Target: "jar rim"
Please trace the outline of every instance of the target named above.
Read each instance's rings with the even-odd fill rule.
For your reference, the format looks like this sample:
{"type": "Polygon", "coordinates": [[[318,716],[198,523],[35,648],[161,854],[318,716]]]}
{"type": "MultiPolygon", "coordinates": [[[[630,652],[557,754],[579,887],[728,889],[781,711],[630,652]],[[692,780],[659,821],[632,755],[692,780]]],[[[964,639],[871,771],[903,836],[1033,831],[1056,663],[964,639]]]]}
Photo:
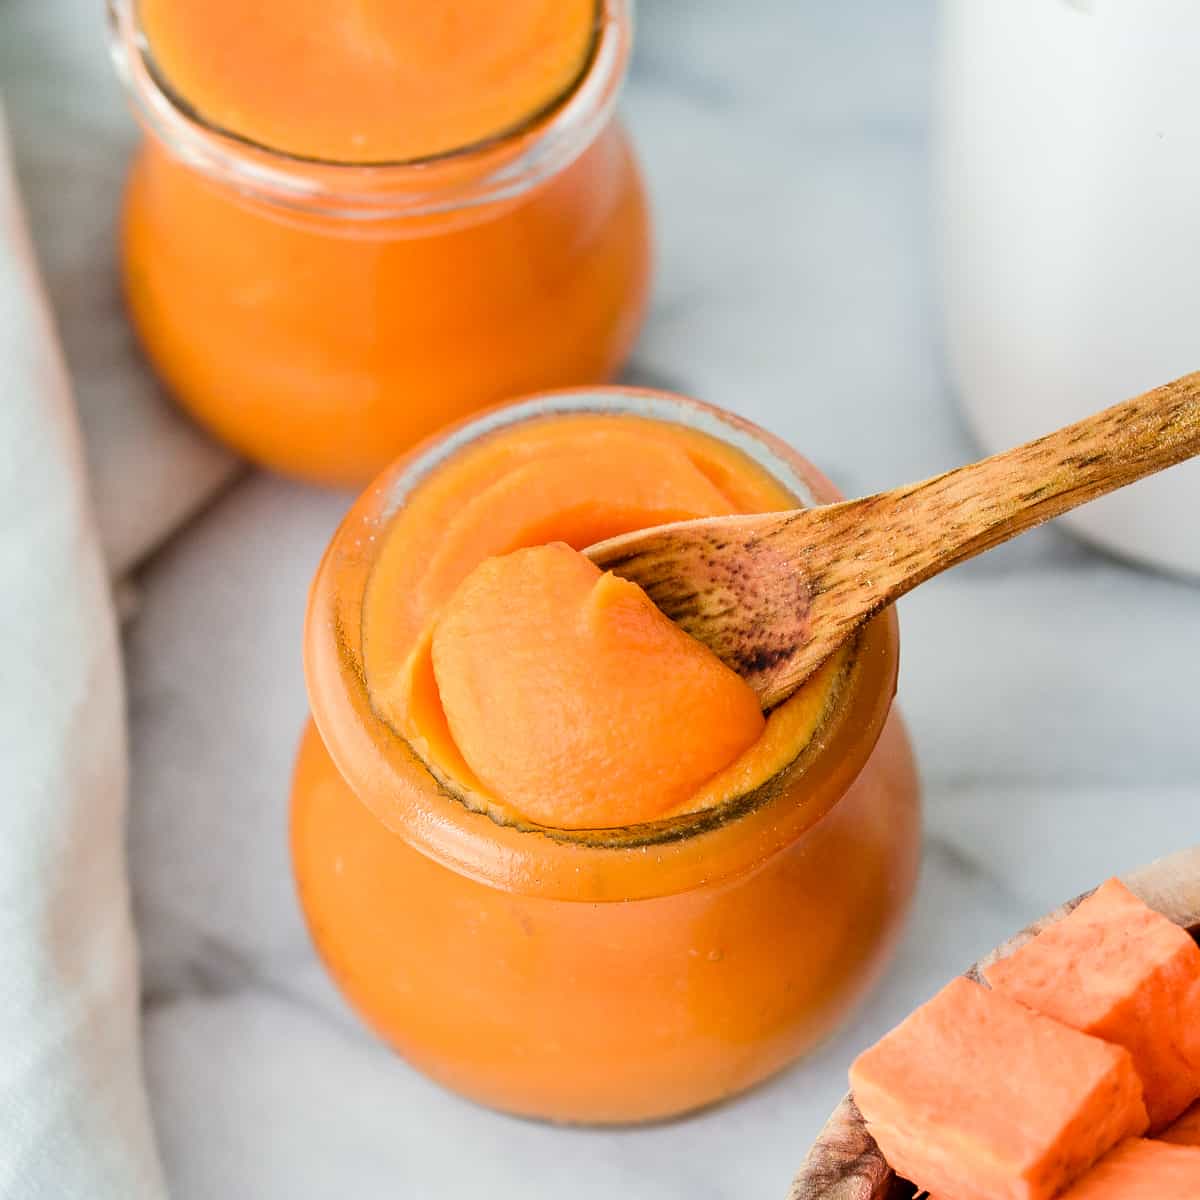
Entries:
{"type": "Polygon", "coordinates": [[[745,870],[794,840],[832,808],[858,776],[880,736],[891,708],[898,670],[898,633],[894,611],[888,609],[863,630],[832,709],[810,742],[782,772],[746,795],[665,821],[614,830],[552,829],[524,822],[500,822],[442,788],[400,734],[376,711],[370,700],[361,634],[362,603],[382,539],[378,534],[416,488],[444,463],[480,438],[527,421],[587,413],[645,417],[704,432],[744,453],[810,505],[838,498],[822,475],[786,444],[743,418],[686,397],[644,389],[610,387],[550,392],[491,408],[435,435],[387,470],[360,496],[330,541],[313,581],[305,627],[304,660],[312,715],[327,749],[344,780],[382,823],[426,854],[458,872],[510,890],[574,899],[621,900],[677,892],[745,870]],[[804,797],[794,797],[794,784],[804,779],[804,797]]]}
{"type": "Polygon", "coordinates": [[[135,114],[143,129],[188,166],[258,202],[292,212],[341,221],[366,222],[446,214],[511,200],[568,167],[596,138],[611,119],[626,74],[633,35],[632,0],[598,0],[597,26],[587,66],[568,90],[518,126],[472,144],[420,158],[393,162],[346,162],[309,158],[266,146],[211,124],[180,101],[158,76],[137,17],[135,0],[107,0],[110,54],[135,114]]]}

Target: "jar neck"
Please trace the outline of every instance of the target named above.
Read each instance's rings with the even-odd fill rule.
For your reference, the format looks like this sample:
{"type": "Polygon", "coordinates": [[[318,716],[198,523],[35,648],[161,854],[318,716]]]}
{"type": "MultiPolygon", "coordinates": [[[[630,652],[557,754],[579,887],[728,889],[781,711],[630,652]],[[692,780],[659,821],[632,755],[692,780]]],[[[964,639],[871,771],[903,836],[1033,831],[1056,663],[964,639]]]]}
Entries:
{"type": "Polygon", "coordinates": [[[782,443],[736,417],[682,397],[634,389],[608,388],[547,394],[494,409],[446,431],[385,472],[356,502],[327,548],[310,594],[304,646],[306,677],[313,716],[326,747],[346,783],[382,824],[437,862],[492,886],[559,899],[622,900],[674,893],[744,873],[802,835],[841,799],[871,755],[888,715],[895,690],[898,650],[895,616],[890,610],[874,620],[861,635],[839,695],[821,730],[785,770],[754,790],[719,806],[657,824],[604,830],[560,830],[497,822],[438,787],[400,735],[376,711],[369,690],[363,635],[363,603],[387,524],[416,488],[450,458],[477,440],[529,420],[583,413],[639,416],[684,426],[711,435],[745,453],[807,504],[839,498],[813,468],[782,443]]]}
{"type": "Polygon", "coordinates": [[[215,128],[184,106],[158,79],[137,19],[135,0],[108,0],[111,54],[143,129],[180,162],[257,204],[291,214],[360,225],[458,214],[511,201],[564,170],[592,143],[611,120],[626,70],[632,39],[632,0],[602,0],[592,58],[582,77],[556,105],[520,129],[496,139],[435,156],[396,164],[362,164],[315,161],[283,153],[215,128]]]}

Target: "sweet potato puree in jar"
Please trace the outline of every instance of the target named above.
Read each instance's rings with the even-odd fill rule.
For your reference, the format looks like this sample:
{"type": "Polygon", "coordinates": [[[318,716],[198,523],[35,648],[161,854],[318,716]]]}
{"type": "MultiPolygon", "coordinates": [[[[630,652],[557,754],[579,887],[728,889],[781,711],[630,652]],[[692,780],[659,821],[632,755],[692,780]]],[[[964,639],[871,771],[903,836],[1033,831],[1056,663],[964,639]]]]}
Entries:
{"type": "Polygon", "coordinates": [[[212,126],[289,155],[346,163],[394,163],[437,156],[495,138],[528,122],[562,97],[582,76],[593,48],[598,16],[597,0],[441,0],[340,0],[136,0],[142,29],[162,78],[212,126]]]}
{"type": "Polygon", "coordinates": [[[627,0],[449,0],[434,5],[406,0],[253,0],[113,0],[115,50],[147,137],[130,173],[122,221],[124,287],[135,330],[152,363],[178,401],[219,437],[260,463],[319,482],[361,485],[415,441],[478,408],[533,389],[604,381],[619,369],[633,345],[645,309],[649,275],[649,223],[640,175],[627,139],[612,115],[632,36],[627,0]]]}
{"type": "Polygon", "coordinates": [[[650,1119],[697,1107],[746,1088],[795,1057],[843,1018],[884,960],[913,884],[918,820],[914,768],[898,718],[890,714],[897,654],[894,616],[880,617],[788,700],[764,716],[745,682],[663,616],[636,586],[598,570],[578,551],[606,537],[667,521],[786,508],[830,494],[826,481],[774,440],[729,416],[671,396],[615,390],[556,395],[495,411],[403,460],[360,500],[330,545],[313,587],[306,638],[306,666],[316,726],[305,731],[294,782],[292,846],[301,899],[319,951],[350,1001],[412,1063],[449,1086],[496,1107],[558,1120],[617,1122],[650,1119]]]}

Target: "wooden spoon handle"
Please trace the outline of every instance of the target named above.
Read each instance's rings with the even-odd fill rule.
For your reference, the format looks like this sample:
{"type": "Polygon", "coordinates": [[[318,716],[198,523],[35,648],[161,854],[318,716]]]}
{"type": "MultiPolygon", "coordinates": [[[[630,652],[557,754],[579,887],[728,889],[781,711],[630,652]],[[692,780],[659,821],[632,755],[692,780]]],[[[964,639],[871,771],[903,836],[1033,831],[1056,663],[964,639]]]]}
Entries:
{"type": "Polygon", "coordinates": [[[858,502],[871,506],[891,530],[893,544],[911,546],[911,552],[883,563],[881,602],[889,603],[924,580],[1082,504],[1200,453],[1200,375],[1198,371],[1019,447],[919,483],[858,502]]]}
{"type": "MultiPolygon", "coordinates": [[[[797,649],[753,675],[752,684],[766,708],[787,696],[864,621],[924,581],[1074,507],[1200,453],[1200,371],[1019,447],[933,478],[884,493],[783,517],[779,514],[744,521],[749,540],[745,548],[786,562],[805,588],[806,634],[796,638],[797,649]]],[[[789,600],[757,615],[762,626],[777,620],[786,629],[786,612],[797,606],[789,600]]],[[[698,636],[713,643],[712,631],[700,630],[698,636]]]]}

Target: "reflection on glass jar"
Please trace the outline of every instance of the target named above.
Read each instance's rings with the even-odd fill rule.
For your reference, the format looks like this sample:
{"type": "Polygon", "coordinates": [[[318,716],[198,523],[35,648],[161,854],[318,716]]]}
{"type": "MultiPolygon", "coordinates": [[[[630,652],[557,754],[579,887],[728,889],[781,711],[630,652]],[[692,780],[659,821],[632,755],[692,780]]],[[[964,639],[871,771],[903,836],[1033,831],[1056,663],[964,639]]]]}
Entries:
{"type": "MultiPolygon", "coordinates": [[[[398,454],[446,424],[509,396],[539,389],[605,381],[621,368],[644,316],[649,282],[649,221],[641,179],[627,137],[612,115],[628,57],[631,31],[627,0],[602,0],[583,69],[553,102],[490,139],[400,162],[353,163],[286,153],[206,120],[196,98],[174,91],[139,24],[133,0],[110,0],[114,53],[147,136],[130,174],[123,213],[123,263],[127,300],[137,335],[170,391],[201,423],[252,459],[285,472],[332,484],[362,484],[398,454]]],[[[175,6],[199,22],[209,10],[175,6]]]]}
{"type": "Polygon", "coordinates": [[[396,726],[388,683],[438,596],[420,598],[428,567],[421,540],[497,476],[497,463],[546,462],[546,446],[576,429],[674,444],[739,507],[828,501],[833,489],[813,467],[766,433],[718,410],[660,393],[609,389],[553,394],[496,409],[450,431],[394,466],[358,501],[333,539],[314,581],[304,644],[313,722],[303,736],[293,787],[292,852],[300,896],[315,943],[337,983],[363,1017],[419,1070],[474,1099],[513,1112],[564,1121],[646,1121],[699,1107],[739,1092],[786,1065],[843,1022],[888,960],[915,882],[919,833],[918,791],[911,751],[892,702],[899,660],[895,613],[882,614],[804,690],[768,714],[764,734],[699,800],[652,822],[618,828],[551,828],[483,803],[448,770],[428,769],[396,726]]]}

